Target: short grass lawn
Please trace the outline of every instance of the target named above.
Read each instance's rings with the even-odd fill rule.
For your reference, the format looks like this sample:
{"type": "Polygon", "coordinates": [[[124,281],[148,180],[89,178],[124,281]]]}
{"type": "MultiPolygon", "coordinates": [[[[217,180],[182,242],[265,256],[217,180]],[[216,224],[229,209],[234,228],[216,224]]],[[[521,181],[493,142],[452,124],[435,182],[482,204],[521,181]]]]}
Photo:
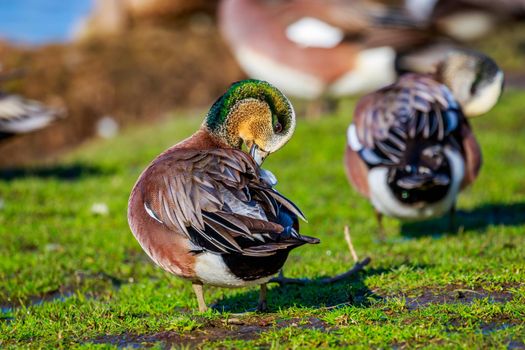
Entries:
{"type": "Polygon", "coordinates": [[[471,122],[484,151],[484,165],[479,180],[459,197],[457,233],[448,231],[448,218],[420,223],[401,223],[392,219],[386,219],[386,242],[378,241],[376,221],[370,205],[348,186],[342,165],[346,128],[351,119],[353,101],[344,102],[338,113],[313,120],[299,119],[295,136],[281,151],[269,157],[264,166],[276,174],[279,180],[278,189],[298,204],[310,220],[302,226],[303,233],[321,238],[322,244],[315,246],[305,246],[293,251],[284,269],[286,276],[317,279],[342,272],[354,265],[343,236],[343,226],[349,225],[354,245],[361,258],[369,256],[372,260],[365,270],[351,279],[330,285],[286,286],[270,285],[268,314],[253,313],[259,290],[205,288],[206,299],[214,309],[205,313],[195,312],[197,304],[189,283],[169,275],[151,263],[130,232],[126,219],[127,200],[131,187],[144,167],[162,150],[192,133],[199,125],[205,112],[180,112],[155,125],[138,126],[111,140],[95,140],[50,165],[27,169],[13,169],[0,172],[0,347],[71,348],[155,346],[159,347],[292,348],[336,347],[379,348],[525,348],[525,114],[524,110],[525,92],[508,91],[493,112],[471,122]]]}

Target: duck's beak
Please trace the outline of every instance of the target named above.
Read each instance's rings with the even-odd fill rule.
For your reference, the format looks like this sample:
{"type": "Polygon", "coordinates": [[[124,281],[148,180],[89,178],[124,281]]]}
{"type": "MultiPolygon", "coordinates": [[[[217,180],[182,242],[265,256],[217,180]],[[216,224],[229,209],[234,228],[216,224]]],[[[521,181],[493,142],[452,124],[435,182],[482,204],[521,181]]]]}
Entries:
{"type": "Polygon", "coordinates": [[[255,143],[251,146],[249,154],[251,154],[250,155],[260,167],[263,162],[264,160],[268,155],[270,153],[262,150],[255,144],[255,143]]]}

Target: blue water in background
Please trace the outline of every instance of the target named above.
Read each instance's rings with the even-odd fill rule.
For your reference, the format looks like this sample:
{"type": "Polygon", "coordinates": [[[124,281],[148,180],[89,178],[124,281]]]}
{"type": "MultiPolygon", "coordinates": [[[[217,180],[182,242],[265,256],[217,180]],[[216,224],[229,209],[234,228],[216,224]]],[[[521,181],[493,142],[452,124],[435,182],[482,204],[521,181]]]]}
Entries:
{"type": "Polygon", "coordinates": [[[23,44],[43,44],[51,42],[63,42],[69,39],[78,21],[90,13],[93,4],[93,0],[0,0],[0,38],[23,44]]]}

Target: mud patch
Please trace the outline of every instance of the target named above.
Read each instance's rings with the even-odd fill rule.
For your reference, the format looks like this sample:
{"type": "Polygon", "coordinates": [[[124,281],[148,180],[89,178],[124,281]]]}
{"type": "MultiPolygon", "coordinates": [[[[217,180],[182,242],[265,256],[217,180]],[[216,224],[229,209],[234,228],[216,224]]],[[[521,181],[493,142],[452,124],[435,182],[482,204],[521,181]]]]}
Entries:
{"type": "Polygon", "coordinates": [[[513,326],[512,324],[506,323],[491,322],[481,326],[479,332],[484,335],[488,335],[494,332],[495,332],[509,328],[513,326]]]}
{"type": "Polygon", "coordinates": [[[289,327],[294,327],[302,329],[316,330],[327,331],[328,329],[333,330],[334,328],[320,319],[315,317],[311,317],[306,319],[294,318],[294,319],[278,321],[276,326],[280,328],[289,327]]]}
{"type": "Polygon", "coordinates": [[[73,295],[73,290],[61,288],[47,292],[40,296],[30,297],[25,304],[20,301],[16,302],[7,302],[0,305],[0,322],[9,322],[15,320],[15,316],[14,316],[16,309],[24,305],[31,306],[36,305],[40,305],[46,302],[59,301],[64,301],[73,295]]]}
{"type": "Polygon", "coordinates": [[[239,326],[232,330],[221,328],[212,328],[204,330],[193,331],[191,334],[179,334],[174,331],[166,331],[152,334],[140,335],[123,334],[121,335],[108,335],[86,342],[94,344],[108,344],[115,345],[119,347],[151,347],[158,343],[162,343],[162,348],[183,347],[187,346],[194,347],[206,342],[231,339],[242,340],[252,340],[258,338],[260,331],[260,327],[256,326],[239,326]]]}
{"type": "Polygon", "coordinates": [[[427,306],[431,304],[452,304],[456,303],[461,304],[469,304],[475,301],[475,300],[488,298],[490,302],[497,303],[505,303],[511,301],[513,297],[512,293],[506,290],[500,291],[489,291],[482,288],[477,288],[471,289],[456,285],[452,285],[444,288],[436,290],[430,289],[424,289],[412,291],[410,295],[404,295],[398,296],[405,299],[407,308],[411,310],[427,306]]]}
{"type": "Polygon", "coordinates": [[[56,300],[63,301],[72,296],[74,292],[73,289],[66,287],[60,287],[60,288],[49,291],[37,296],[31,296],[24,300],[19,300],[15,302],[7,300],[0,305],[0,309],[4,312],[9,312],[13,311],[18,308],[23,306],[27,306],[40,305],[46,302],[51,302],[56,300]]]}
{"type": "Polygon", "coordinates": [[[297,327],[303,329],[313,329],[326,330],[329,326],[320,319],[313,317],[306,319],[302,319],[296,318],[292,319],[280,320],[270,316],[261,318],[252,317],[248,318],[231,318],[213,322],[187,333],[179,333],[176,331],[164,331],[156,333],[139,335],[131,334],[107,335],[85,341],[88,344],[106,344],[115,345],[119,347],[150,347],[161,342],[163,348],[182,347],[197,347],[205,342],[210,342],[228,340],[241,340],[246,341],[258,339],[261,333],[272,329],[275,327],[281,328],[286,327],[297,327]]]}

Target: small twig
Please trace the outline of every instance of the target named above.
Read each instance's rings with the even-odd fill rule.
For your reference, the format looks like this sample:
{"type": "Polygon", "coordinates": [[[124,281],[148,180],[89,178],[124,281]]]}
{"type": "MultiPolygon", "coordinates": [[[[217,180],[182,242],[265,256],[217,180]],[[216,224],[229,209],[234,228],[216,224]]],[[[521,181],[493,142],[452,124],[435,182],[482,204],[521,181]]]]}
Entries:
{"type": "Polygon", "coordinates": [[[330,278],[326,278],[321,280],[320,283],[324,284],[328,284],[332,283],[348,278],[362,270],[370,263],[371,259],[370,257],[366,257],[360,262],[356,262],[354,266],[351,269],[344,273],[335,276],[330,278]]]}
{"type": "Polygon", "coordinates": [[[312,283],[313,284],[330,284],[348,278],[353,275],[364,269],[371,261],[370,257],[367,257],[360,261],[352,243],[352,242],[348,226],[344,226],[344,236],[348,246],[351,255],[354,261],[354,265],[352,268],[345,272],[336,276],[322,279],[317,281],[305,278],[287,278],[283,276],[282,269],[278,276],[271,279],[268,283],[277,283],[282,286],[288,284],[304,285],[312,283]]]}
{"type": "Polygon", "coordinates": [[[344,236],[346,241],[348,245],[348,247],[354,261],[354,263],[358,263],[359,259],[357,254],[352,243],[348,225],[345,225],[344,230],[344,236]]]}
{"type": "Polygon", "coordinates": [[[289,284],[303,285],[310,284],[330,284],[348,278],[353,275],[364,269],[371,261],[370,257],[365,257],[361,262],[357,262],[353,267],[344,273],[329,278],[325,278],[317,281],[305,278],[287,278],[281,275],[277,277],[272,278],[268,283],[277,283],[282,286],[289,284]]]}

